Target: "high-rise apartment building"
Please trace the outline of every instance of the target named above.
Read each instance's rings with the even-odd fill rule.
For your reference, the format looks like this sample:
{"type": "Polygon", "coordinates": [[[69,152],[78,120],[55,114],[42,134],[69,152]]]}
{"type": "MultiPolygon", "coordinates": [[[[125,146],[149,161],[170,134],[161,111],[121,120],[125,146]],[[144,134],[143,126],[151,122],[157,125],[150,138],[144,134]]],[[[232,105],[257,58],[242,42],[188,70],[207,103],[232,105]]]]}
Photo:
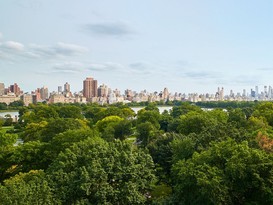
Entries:
{"type": "Polygon", "coordinates": [[[167,88],[164,88],[163,92],[163,96],[161,97],[165,100],[168,99],[169,95],[169,92],[167,88]]]}
{"type": "Polygon", "coordinates": [[[70,85],[67,81],[64,85],[64,94],[70,93],[70,85]]]}
{"type": "Polygon", "coordinates": [[[48,99],[49,95],[48,88],[44,86],[41,88],[40,89],[40,95],[42,100],[44,100],[48,99]]]}
{"type": "Polygon", "coordinates": [[[10,92],[14,93],[17,97],[18,96],[22,93],[21,92],[20,88],[17,83],[12,84],[14,85],[10,85],[10,92]]]}
{"type": "Polygon", "coordinates": [[[108,87],[107,86],[103,84],[104,85],[100,85],[98,89],[98,96],[101,97],[107,97],[108,95],[108,87]]]}
{"type": "Polygon", "coordinates": [[[96,97],[98,96],[97,92],[98,94],[97,80],[92,79],[94,78],[89,77],[87,78],[83,81],[83,96],[87,98],[88,102],[92,97],[96,97]]]}
{"type": "Polygon", "coordinates": [[[258,99],[259,95],[259,91],[258,86],[255,86],[255,98],[258,99]]]}
{"type": "Polygon", "coordinates": [[[62,92],[62,86],[58,86],[58,94],[61,94],[62,92]]]}
{"type": "Polygon", "coordinates": [[[5,94],[5,88],[4,83],[0,83],[0,96],[5,94]]]}

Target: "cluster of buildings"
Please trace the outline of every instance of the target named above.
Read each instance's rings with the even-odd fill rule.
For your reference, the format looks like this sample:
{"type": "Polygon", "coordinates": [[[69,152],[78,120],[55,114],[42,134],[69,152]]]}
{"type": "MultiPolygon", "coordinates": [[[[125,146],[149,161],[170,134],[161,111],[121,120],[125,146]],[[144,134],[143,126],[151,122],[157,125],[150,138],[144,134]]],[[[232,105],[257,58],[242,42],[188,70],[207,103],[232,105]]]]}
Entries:
{"type": "Polygon", "coordinates": [[[167,88],[159,92],[148,92],[145,90],[138,93],[134,91],[127,89],[122,94],[118,89],[113,90],[106,85],[103,84],[99,86],[97,80],[91,77],[87,77],[83,82],[83,88],[81,92],[71,93],[70,84],[66,82],[63,87],[59,85],[57,91],[49,92],[48,88],[44,86],[35,90],[30,93],[24,93],[20,88],[17,83],[15,83],[6,88],[4,83],[0,83],[0,103],[5,103],[8,105],[15,101],[22,100],[26,106],[40,102],[53,103],[85,103],[89,102],[101,104],[111,104],[119,102],[125,103],[132,102],[148,102],[164,101],[162,102],[171,101],[188,101],[192,102],[209,101],[252,101],[256,100],[265,101],[269,101],[273,100],[273,90],[271,86],[264,86],[263,91],[259,92],[258,86],[250,90],[250,94],[244,89],[242,93],[234,93],[231,89],[228,94],[224,95],[224,88],[218,88],[214,94],[205,94],[191,93],[187,94],[177,93],[177,92],[173,94],[169,92],[167,88]]]}

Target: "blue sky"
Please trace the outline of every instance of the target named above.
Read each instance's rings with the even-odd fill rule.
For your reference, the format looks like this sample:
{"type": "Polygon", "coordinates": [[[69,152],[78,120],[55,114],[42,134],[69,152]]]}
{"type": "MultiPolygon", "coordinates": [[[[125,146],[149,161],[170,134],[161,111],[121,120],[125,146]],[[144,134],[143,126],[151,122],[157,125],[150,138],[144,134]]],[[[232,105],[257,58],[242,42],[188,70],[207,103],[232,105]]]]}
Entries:
{"type": "Polygon", "coordinates": [[[0,0],[0,82],[4,82],[6,86],[16,81],[24,91],[28,92],[44,85],[48,86],[50,90],[57,90],[57,86],[62,85],[66,82],[70,83],[72,91],[80,91],[82,87],[82,82],[86,77],[91,76],[98,80],[98,84],[105,84],[113,89],[117,88],[123,91],[127,88],[137,91],[146,89],[151,92],[163,90],[165,86],[172,92],[187,93],[191,92],[206,93],[215,93],[218,87],[224,87],[227,94],[231,88],[235,92],[242,92],[244,87],[248,91],[256,86],[273,85],[272,77],[273,71],[273,1],[269,0],[258,1],[254,0],[186,0],[114,0],[95,0],[0,0]]]}

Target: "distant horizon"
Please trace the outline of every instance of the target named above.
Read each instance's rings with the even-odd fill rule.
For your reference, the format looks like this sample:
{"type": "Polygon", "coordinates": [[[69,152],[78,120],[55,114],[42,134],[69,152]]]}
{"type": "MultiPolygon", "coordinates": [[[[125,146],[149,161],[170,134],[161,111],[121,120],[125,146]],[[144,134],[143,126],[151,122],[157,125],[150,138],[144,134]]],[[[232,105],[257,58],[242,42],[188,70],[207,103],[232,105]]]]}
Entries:
{"type": "Polygon", "coordinates": [[[145,89],[150,92],[160,91],[167,87],[171,93],[215,93],[218,87],[224,87],[226,92],[232,91],[242,93],[244,88],[248,92],[256,86],[273,85],[271,77],[273,73],[273,26],[273,1],[267,1],[241,0],[220,1],[214,0],[205,2],[200,0],[186,1],[175,0],[170,2],[154,0],[148,1],[128,1],[124,0],[108,1],[80,0],[76,2],[61,0],[12,0],[14,1],[0,1],[0,79],[6,86],[17,82],[23,90],[29,92],[45,85],[52,91],[66,82],[70,83],[72,91],[79,92],[82,88],[82,82],[86,77],[91,76],[98,80],[98,85],[105,84],[111,88],[121,90],[130,89],[138,92],[145,89]]]}
{"type": "MultiPolygon", "coordinates": [[[[107,83],[102,83],[98,82],[98,87],[101,85],[105,85],[112,90],[112,91],[116,89],[120,91],[122,95],[123,93],[124,95],[124,91],[127,89],[138,93],[145,90],[149,93],[160,92],[164,90],[164,88],[167,88],[169,92],[169,93],[173,94],[177,93],[186,94],[191,94],[195,93],[200,94],[215,94],[218,90],[218,88],[224,88],[224,95],[229,95],[230,91],[232,90],[234,94],[240,93],[241,95],[243,92],[243,90],[239,91],[238,91],[235,89],[231,89],[227,90],[225,87],[221,86],[215,87],[215,91],[209,92],[190,92],[184,91],[186,92],[178,91],[174,91],[169,89],[168,87],[160,88],[156,90],[142,89],[144,90],[136,90],[132,88],[128,88],[122,89],[109,87],[107,83]]],[[[65,82],[62,84],[57,85],[56,87],[52,89],[48,86],[46,85],[38,86],[34,89],[30,90],[27,90],[20,86],[20,83],[16,82],[10,84],[6,84],[5,82],[0,82],[0,83],[4,83],[5,86],[5,88],[7,88],[15,83],[17,83],[21,90],[23,90],[24,93],[30,93],[34,91],[39,88],[42,88],[43,86],[47,87],[50,93],[53,92],[58,92],[58,86],[61,86],[62,88],[62,92],[64,89],[64,84],[66,83],[70,84],[70,88],[72,93],[77,93],[82,92],[83,88],[82,88],[78,90],[74,90],[72,85],[68,82],[65,82]]],[[[258,94],[262,93],[264,90],[264,86],[266,86],[268,91],[269,87],[273,87],[273,85],[264,85],[260,86],[256,85],[249,88],[244,88],[246,92],[246,94],[250,95],[251,89],[254,91],[255,91],[255,87],[258,86],[259,90],[258,94]]],[[[93,79],[97,80],[96,78],[93,79]]]]}

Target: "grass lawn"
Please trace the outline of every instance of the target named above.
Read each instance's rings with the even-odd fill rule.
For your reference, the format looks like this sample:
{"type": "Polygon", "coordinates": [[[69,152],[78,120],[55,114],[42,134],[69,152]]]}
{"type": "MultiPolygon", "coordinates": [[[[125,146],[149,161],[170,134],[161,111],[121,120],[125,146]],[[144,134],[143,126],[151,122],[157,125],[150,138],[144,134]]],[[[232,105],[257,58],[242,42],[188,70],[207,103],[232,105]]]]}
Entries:
{"type": "Polygon", "coordinates": [[[4,127],[0,128],[0,132],[5,133],[7,132],[5,131],[11,130],[15,127],[13,126],[2,126],[4,127]]]}
{"type": "Polygon", "coordinates": [[[18,112],[20,110],[0,110],[0,113],[7,112],[18,112]]]}

